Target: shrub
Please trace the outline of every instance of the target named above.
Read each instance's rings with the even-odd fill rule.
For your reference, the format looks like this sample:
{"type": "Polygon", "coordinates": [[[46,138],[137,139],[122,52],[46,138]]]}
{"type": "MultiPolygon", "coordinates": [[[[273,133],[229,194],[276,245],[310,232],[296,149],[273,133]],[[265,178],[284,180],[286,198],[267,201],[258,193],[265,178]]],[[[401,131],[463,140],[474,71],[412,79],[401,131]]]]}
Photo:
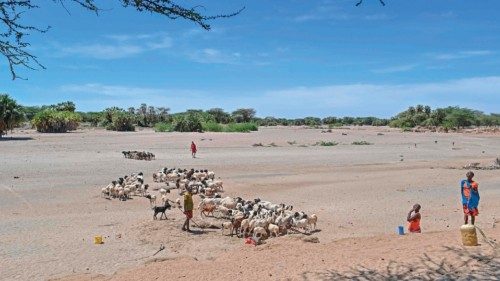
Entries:
{"type": "Polygon", "coordinates": [[[338,145],[338,143],[334,141],[327,141],[329,142],[324,141],[320,141],[318,142],[317,142],[313,145],[318,146],[334,146],[338,145]]]}
{"type": "Polygon", "coordinates": [[[351,143],[353,144],[351,145],[371,145],[373,144],[366,141],[355,141],[351,143]]]}
{"type": "Polygon", "coordinates": [[[258,126],[254,123],[229,123],[224,129],[225,132],[247,132],[256,131],[258,130],[258,126]]]}
{"type": "Polygon", "coordinates": [[[91,126],[97,127],[102,120],[104,114],[101,112],[79,112],[79,113],[82,117],[82,122],[89,123],[90,123],[91,126]]]}
{"type": "Polygon", "coordinates": [[[135,120],[134,116],[132,114],[122,111],[113,111],[111,114],[111,123],[106,126],[107,131],[108,130],[119,131],[135,131],[135,126],[133,125],[135,120]]]}
{"type": "Polygon", "coordinates": [[[11,98],[7,95],[0,95],[0,137],[7,131],[12,129],[20,124],[24,120],[22,111],[21,113],[22,108],[16,103],[16,101],[11,98]]]}
{"type": "Polygon", "coordinates": [[[77,129],[82,119],[80,115],[76,113],[69,111],[59,111],[52,109],[47,109],[38,113],[33,117],[32,124],[36,128],[38,132],[49,133],[63,133],[77,129]]]}
{"type": "Polygon", "coordinates": [[[201,120],[201,116],[200,116],[196,113],[190,113],[186,114],[180,115],[174,118],[173,125],[174,131],[181,132],[202,132],[203,128],[201,120]]]}
{"type": "Polygon", "coordinates": [[[211,121],[210,122],[206,122],[202,123],[202,125],[203,131],[212,132],[220,132],[224,131],[224,127],[221,124],[211,121]]]}
{"type": "Polygon", "coordinates": [[[172,123],[158,122],[160,123],[156,123],[154,129],[155,127],[155,132],[171,132],[173,131],[173,127],[172,123]]]}

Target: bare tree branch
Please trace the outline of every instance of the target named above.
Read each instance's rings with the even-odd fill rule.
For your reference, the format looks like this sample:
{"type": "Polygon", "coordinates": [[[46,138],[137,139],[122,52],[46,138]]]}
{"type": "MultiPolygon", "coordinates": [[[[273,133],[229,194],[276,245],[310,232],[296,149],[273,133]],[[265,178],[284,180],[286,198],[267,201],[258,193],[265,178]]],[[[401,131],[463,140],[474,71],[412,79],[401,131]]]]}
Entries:
{"type": "MultiPolygon", "coordinates": [[[[360,6],[363,2],[363,0],[358,0],[360,1],[356,3],[355,6],[360,6]]],[[[383,0],[379,0],[379,1],[383,7],[384,6],[386,5],[384,1],[383,0]]]]}

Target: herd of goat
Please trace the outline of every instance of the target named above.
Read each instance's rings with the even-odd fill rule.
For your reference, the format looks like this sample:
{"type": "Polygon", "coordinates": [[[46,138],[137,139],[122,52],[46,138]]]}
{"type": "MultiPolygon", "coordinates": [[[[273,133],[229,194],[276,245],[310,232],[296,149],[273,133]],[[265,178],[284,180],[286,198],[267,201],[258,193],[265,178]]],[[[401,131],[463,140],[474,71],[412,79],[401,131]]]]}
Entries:
{"type": "Polygon", "coordinates": [[[153,174],[153,182],[166,183],[166,187],[158,189],[159,194],[155,195],[149,192],[149,185],[144,183],[144,176],[142,172],[121,178],[112,182],[101,190],[101,194],[107,198],[116,198],[120,200],[126,200],[134,196],[141,196],[149,199],[150,205],[154,212],[154,220],[159,212],[165,215],[165,211],[171,208],[169,201],[181,208],[179,197],[175,202],[168,199],[166,194],[177,188],[180,196],[189,188],[193,194],[198,194],[201,199],[198,208],[201,217],[211,216],[215,218],[226,219],[220,226],[223,234],[245,237],[251,235],[257,238],[277,236],[287,233],[291,230],[300,231],[307,233],[315,229],[318,218],[316,214],[309,215],[303,212],[294,211],[293,206],[284,204],[277,204],[257,198],[252,200],[245,200],[240,197],[223,197],[219,194],[223,191],[222,181],[215,178],[215,172],[206,170],[164,168],[153,174]],[[159,205],[157,199],[162,200],[159,205]]]}
{"type": "Polygon", "coordinates": [[[155,159],[155,155],[153,153],[144,151],[122,151],[122,153],[124,156],[126,158],[138,160],[145,160],[150,161],[155,159]]]}

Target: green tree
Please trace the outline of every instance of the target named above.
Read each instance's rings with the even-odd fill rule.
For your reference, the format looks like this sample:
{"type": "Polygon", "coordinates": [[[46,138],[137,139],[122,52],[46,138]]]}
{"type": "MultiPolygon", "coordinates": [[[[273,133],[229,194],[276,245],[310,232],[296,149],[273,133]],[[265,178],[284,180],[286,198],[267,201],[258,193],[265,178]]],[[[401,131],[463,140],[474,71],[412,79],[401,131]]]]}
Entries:
{"type": "Polygon", "coordinates": [[[426,105],[424,108],[424,111],[427,116],[430,116],[431,112],[432,111],[430,106],[426,105]]]}
{"type": "Polygon", "coordinates": [[[21,106],[21,110],[28,121],[32,120],[35,115],[39,112],[43,110],[42,109],[40,106],[21,106]]]}
{"type": "Polygon", "coordinates": [[[407,111],[407,113],[411,116],[415,114],[416,112],[416,111],[415,107],[411,106],[410,106],[407,111]]]}
{"type": "Polygon", "coordinates": [[[256,112],[255,109],[251,108],[241,108],[232,112],[232,116],[235,122],[236,121],[238,123],[244,123],[252,121],[252,120],[255,116],[256,112]]]}
{"type": "Polygon", "coordinates": [[[453,107],[455,108],[452,108],[450,113],[446,116],[445,121],[446,122],[452,126],[457,128],[461,128],[470,126],[475,124],[477,119],[477,117],[473,111],[469,109],[463,108],[453,107]]]}
{"type": "Polygon", "coordinates": [[[214,117],[215,122],[223,124],[226,124],[230,122],[231,120],[231,115],[223,110],[222,108],[213,108],[206,111],[209,114],[214,117]]]}
{"type": "Polygon", "coordinates": [[[23,112],[22,114],[22,109],[17,103],[14,99],[10,98],[7,94],[1,94],[0,97],[0,138],[9,130],[11,130],[19,125],[24,119],[23,112]]]}
{"type": "Polygon", "coordinates": [[[57,111],[64,111],[75,112],[76,108],[76,106],[74,102],[70,101],[66,101],[66,102],[59,103],[55,105],[49,106],[51,107],[57,111]]]}
{"type": "Polygon", "coordinates": [[[134,115],[131,114],[122,110],[121,111],[117,110],[113,110],[115,111],[110,111],[111,121],[107,126],[106,128],[107,130],[120,131],[135,131],[134,121],[135,121],[134,115]]]}
{"type": "Polygon", "coordinates": [[[178,115],[174,117],[173,123],[173,127],[174,131],[183,132],[202,132],[203,130],[202,120],[201,116],[197,113],[193,112],[190,112],[190,113],[178,115]]]}

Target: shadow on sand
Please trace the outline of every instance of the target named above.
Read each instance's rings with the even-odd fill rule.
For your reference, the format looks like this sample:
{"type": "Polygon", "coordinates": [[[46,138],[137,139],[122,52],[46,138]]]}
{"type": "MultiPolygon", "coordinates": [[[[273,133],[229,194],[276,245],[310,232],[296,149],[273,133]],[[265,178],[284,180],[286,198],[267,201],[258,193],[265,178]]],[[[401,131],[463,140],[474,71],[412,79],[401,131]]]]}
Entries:
{"type": "Polygon", "coordinates": [[[452,253],[451,258],[437,258],[431,257],[426,254],[413,264],[405,264],[394,261],[390,261],[385,270],[376,270],[360,266],[351,268],[348,272],[331,270],[319,272],[305,272],[301,275],[303,280],[361,280],[366,281],[377,280],[500,280],[500,259],[497,246],[492,255],[472,253],[463,248],[445,247],[446,251],[452,253]]]}

